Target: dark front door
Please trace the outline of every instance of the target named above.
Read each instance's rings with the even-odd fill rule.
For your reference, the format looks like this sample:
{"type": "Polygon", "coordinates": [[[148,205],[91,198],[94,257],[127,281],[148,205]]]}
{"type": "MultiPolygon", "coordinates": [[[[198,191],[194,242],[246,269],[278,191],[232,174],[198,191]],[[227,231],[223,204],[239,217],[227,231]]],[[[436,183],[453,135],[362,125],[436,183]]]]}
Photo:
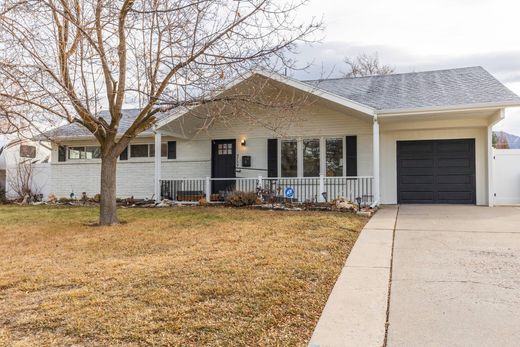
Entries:
{"type": "Polygon", "coordinates": [[[398,203],[438,203],[461,204],[476,204],[475,157],[475,139],[458,139],[454,140],[401,141],[397,141],[397,185],[398,203]]]}
{"type": "MultiPolygon", "coordinates": [[[[236,139],[231,139],[229,140],[212,140],[212,178],[236,178],[236,139]]],[[[221,193],[227,191],[232,190],[235,184],[235,180],[213,180],[212,191],[214,193],[221,193]]]]}

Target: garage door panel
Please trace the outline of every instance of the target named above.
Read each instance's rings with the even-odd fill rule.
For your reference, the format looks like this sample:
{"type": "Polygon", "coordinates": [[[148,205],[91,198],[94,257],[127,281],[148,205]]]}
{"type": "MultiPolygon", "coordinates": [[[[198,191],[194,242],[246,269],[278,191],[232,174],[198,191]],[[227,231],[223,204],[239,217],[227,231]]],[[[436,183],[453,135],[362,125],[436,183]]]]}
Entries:
{"type": "Polygon", "coordinates": [[[471,184],[437,184],[435,188],[439,192],[471,192],[472,187],[471,184]]]}
{"type": "Polygon", "coordinates": [[[410,191],[406,191],[408,192],[403,192],[403,196],[402,194],[403,199],[415,202],[429,202],[434,199],[434,193],[430,191],[431,192],[410,191]]]}
{"type": "Polygon", "coordinates": [[[453,141],[450,143],[438,143],[436,149],[437,149],[437,153],[442,154],[450,154],[459,152],[460,153],[467,153],[472,150],[471,149],[471,144],[470,144],[465,140],[462,140],[458,141],[453,141]]]}
{"type": "Polygon", "coordinates": [[[433,168],[434,166],[434,160],[432,159],[403,159],[401,162],[401,167],[406,168],[433,168]]]}
{"type": "Polygon", "coordinates": [[[437,168],[435,171],[436,177],[438,177],[438,175],[446,175],[450,177],[458,176],[463,175],[473,175],[474,169],[474,167],[445,167],[443,168],[437,168]]]}
{"type": "Polygon", "coordinates": [[[401,168],[403,167],[399,168],[403,171],[406,171],[407,175],[405,176],[425,176],[432,175],[433,171],[433,168],[429,167],[421,168],[401,168]]]}
{"type": "Polygon", "coordinates": [[[398,203],[475,203],[476,199],[475,166],[475,139],[458,139],[455,140],[397,141],[397,167],[398,203]]]}
{"type": "Polygon", "coordinates": [[[437,183],[442,184],[471,184],[472,179],[471,175],[439,175],[435,178],[437,178],[437,183]]]}
{"type": "Polygon", "coordinates": [[[439,158],[438,161],[438,167],[442,168],[444,167],[448,168],[453,167],[463,167],[470,168],[471,166],[471,162],[469,158],[439,158]]]}
{"type": "Polygon", "coordinates": [[[433,184],[434,182],[434,176],[432,175],[410,175],[408,176],[404,176],[400,177],[400,183],[403,184],[433,184]]]}
{"type": "Polygon", "coordinates": [[[433,141],[423,141],[422,143],[418,144],[414,144],[410,142],[403,142],[401,146],[401,152],[399,152],[403,155],[408,155],[412,154],[415,155],[421,153],[432,153],[434,144],[433,141]]]}
{"type": "Polygon", "coordinates": [[[472,194],[469,192],[459,192],[449,191],[443,192],[445,191],[441,191],[437,193],[437,198],[439,202],[449,202],[456,203],[457,201],[460,203],[472,203],[472,194]]]}
{"type": "Polygon", "coordinates": [[[412,184],[414,185],[409,185],[403,186],[405,192],[430,192],[434,191],[433,186],[434,185],[426,185],[412,184]]]}

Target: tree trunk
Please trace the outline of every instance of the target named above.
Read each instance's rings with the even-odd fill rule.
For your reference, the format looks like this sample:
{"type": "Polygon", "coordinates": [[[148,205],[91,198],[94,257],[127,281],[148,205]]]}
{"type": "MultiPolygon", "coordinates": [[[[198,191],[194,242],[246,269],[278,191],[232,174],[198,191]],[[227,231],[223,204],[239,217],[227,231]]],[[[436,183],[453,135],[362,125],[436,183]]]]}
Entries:
{"type": "Polygon", "coordinates": [[[117,157],[109,156],[102,157],[101,166],[101,185],[100,214],[99,225],[112,225],[118,223],[116,197],[116,175],[117,157]]]}

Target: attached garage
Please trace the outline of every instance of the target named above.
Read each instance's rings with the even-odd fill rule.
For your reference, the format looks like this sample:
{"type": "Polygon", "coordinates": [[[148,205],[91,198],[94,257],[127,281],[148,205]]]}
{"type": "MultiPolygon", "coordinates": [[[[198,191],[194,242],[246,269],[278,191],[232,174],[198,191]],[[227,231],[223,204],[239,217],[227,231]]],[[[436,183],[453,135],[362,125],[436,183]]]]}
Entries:
{"type": "Polygon", "coordinates": [[[447,140],[397,141],[397,197],[398,203],[421,203],[476,204],[475,146],[475,139],[454,139],[447,140]]]}

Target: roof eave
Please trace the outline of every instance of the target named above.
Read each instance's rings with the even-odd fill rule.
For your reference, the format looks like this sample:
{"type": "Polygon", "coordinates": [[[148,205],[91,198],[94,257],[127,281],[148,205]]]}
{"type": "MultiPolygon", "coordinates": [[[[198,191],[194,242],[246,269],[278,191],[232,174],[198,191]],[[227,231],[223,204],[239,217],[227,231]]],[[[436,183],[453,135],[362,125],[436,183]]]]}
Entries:
{"type": "Polygon", "coordinates": [[[512,101],[508,102],[485,103],[473,104],[468,104],[454,105],[431,107],[423,107],[403,109],[388,109],[376,110],[375,113],[379,116],[398,116],[415,115],[422,114],[441,113],[466,111],[476,110],[497,109],[509,107],[520,107],[520,101],[512,101]]]}

